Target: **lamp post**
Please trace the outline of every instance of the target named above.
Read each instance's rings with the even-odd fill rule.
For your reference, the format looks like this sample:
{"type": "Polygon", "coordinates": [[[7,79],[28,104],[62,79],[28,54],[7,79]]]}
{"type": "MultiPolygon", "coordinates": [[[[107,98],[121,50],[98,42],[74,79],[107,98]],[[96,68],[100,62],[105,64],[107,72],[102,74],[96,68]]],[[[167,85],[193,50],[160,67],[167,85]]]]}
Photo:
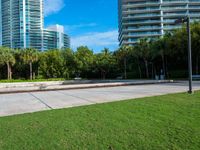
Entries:
{"type": "Polygon", "coordinates": [[[193,93],[192,84],[192,57],[191,42],[191,38],[190,23],[190,18],[188,15],[187,17],[179,19],[176,20],[175,23],[176,24],[186,23],[185,22],[187,23],[187,27],[188,43],[188,64],[189,80],[189,89],[188,93],[191,94],[193,93]]]}

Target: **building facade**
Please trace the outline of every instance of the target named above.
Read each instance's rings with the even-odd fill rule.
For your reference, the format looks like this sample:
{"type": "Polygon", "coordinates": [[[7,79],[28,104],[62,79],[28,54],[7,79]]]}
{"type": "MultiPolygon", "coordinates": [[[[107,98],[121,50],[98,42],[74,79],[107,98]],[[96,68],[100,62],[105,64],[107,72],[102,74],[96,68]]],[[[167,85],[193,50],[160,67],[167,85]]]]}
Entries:
{"type": "Polygon", "coordinates": [[[191,21],[200,21],[200,0],[118,0],[119,26],[119,40],[120,46],[125,45],[133,45],[138,42],[142,38],[146,38],[150,39],[157,38],[163,35],[168,31],[171,31],[182,27],[179,25],[175,24],[175,20],[180,18],[184,18],[186,16],[190,16],[191,21]]]}
{"type": "Polygon", "coordinates": [[[43,41],[44,45],[43,43],[44,50],[53,49],[57,48],[55,49],[69,48],[70,46],[70,37],[69,39],[68,35],[64,34],[64,27],[59,25],[55,25],[43,30],[43,41]]]}
{"type": "MultiPolygon", "coordinates": [[[[40,50],[44,50],[47,48],[43,45],[45,45],[44,36],[46,36],[46,30],[44,29],[43,0],[0,0],[0,43],[2,46],[19,49],[28,48],[34,48],[40,50]]],[[[57,48],[59,47],[55,47],[53,48],[57,48]]],[[[67,35],[66,36],[69,38],[67,35]]]]}

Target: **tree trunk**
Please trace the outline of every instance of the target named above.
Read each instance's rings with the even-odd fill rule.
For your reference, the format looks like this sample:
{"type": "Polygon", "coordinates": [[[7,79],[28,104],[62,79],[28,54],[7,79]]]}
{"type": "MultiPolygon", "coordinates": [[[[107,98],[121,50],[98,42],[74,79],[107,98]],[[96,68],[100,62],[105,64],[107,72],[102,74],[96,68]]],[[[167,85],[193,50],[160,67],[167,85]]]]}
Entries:
{"type": "Polygon", "coordinates": [[[165,58],[163,54],[162,54],[161,58],[162,56],[162,63],[163,71],[163,75],[166,76],[166,71],[165,67],[166,69],[165,64],[165,58]]]}
{"type": "Polygon", "coordinates": [[[169,78],[168,63],[168,60],[166,56],[165,61],[166,70],[165,68],[166,73],[166,77],[169,78]]]}
{"type": "Polygon", "coordinates": [[[106,71],[102,70],[101,71],[102,75],[102,79],[105,80],[106,78],[106,71]]]}
{"type": "Polygon", "coordinates": [[[10,64],[9,66],[9,72],[10,70],[9,77],[11,81],[12,79],[12,69],[10,64]]]}
{"type": "Polygon", "coordinates": [[[35,80],[35,72],[33,72],[33,80],[35,80]]]}
{"type": "Polygon", "coordinates": [[[30,80],[34,79],[33,78],[32,67],[32,62],[29,63],[30,69],[30,80]]]}
{"type": "Polygon", "coordinates": [[[141,80],[142,76],[141,69],[139,61],[138,62],[138,67],[140,78],[141,80]]]}
{"type": "Polygon", "coordinates": [[[7,79],[10,80],[10,67],[9,62],[6,63],[7,67],[7,79]]]}
{"type": "Polygon", "coordinates": [[[149,73],[148,66],[148,62],[145,58],[144,62],[145,62],[146,75],[147,78],[149,78],[149,73]]]}
{"type": "Polygon", "coordinates": [[[199,56],[197,54],[196,59],[196,73],[198,76],[199,72],[199,56]]]}
{"type": "Polygon", "coordinates": [[[154,79],[154,64],[152,62],[152,79],[154,79]]]}
{"type": "Polygon", "coordinates": [[[127,79],[127,62],[125,57],[124,62],[124,78],[127,79]]]}

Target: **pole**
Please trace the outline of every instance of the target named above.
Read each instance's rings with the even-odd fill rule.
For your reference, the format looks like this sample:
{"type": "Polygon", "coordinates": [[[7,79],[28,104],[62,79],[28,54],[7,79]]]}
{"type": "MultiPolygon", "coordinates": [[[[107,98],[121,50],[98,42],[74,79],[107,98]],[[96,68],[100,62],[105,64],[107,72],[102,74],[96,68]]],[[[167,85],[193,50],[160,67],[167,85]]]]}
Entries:
{"type": "Polygon", "coordinates": [[[188,62],[189,76],[189,89],[188,93],[191,94],[193,93],[192,84],[192,57],[191,42],[191,38],[190,23],[190,18],[188,15],[187,20],[187,27],[188,41],[188,62]]]}

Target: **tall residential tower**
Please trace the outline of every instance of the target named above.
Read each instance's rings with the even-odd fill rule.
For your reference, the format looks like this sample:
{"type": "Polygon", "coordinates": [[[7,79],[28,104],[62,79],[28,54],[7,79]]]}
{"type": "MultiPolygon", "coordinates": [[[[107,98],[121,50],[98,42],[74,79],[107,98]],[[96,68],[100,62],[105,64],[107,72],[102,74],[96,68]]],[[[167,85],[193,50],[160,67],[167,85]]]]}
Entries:
{"type": "MultiPolygon", "coordinates": [[[[13,48],[34,48],[40,50],[45,50],[50,48],[48,47],[44,47],[44,35],[45,37],[44,29],[43,0],[0,0],[0,44],[3,46],[13,48]]],[[[60,48],[59,46],[55,45],[55,47],[50,47],[53,48],[60,48]]],[[[58,38],[56,36],[54,40],[61,40],[58,38]]],[[[64,44],[63,47],[67,47],[64,44]]]]}
{"type": "Polygon", "coordinates": [[[166,33],[166,31],[170,31],[181,27],[181,25],[177,25],[174,23],[176,19],[185,17],[189,15],[192,21],[200,21],[200,0],[118,0],[119,26],[119,38],[120,46],[125,45],[133,45],[137,42],[142,38],[147,38],[151,39],[160,37],[166,33]]]}
{"type": "Polygon", "coordinates": [[[70,46],[70,40],[68,36],[69,35],[64,34],[64,27],[59,25],[53,25],[55,26],[51,26],[46,29],[43,30],[43,46],[44,50],[57,48],[58,49],[65,48],[69,48],[70,46]]]}

